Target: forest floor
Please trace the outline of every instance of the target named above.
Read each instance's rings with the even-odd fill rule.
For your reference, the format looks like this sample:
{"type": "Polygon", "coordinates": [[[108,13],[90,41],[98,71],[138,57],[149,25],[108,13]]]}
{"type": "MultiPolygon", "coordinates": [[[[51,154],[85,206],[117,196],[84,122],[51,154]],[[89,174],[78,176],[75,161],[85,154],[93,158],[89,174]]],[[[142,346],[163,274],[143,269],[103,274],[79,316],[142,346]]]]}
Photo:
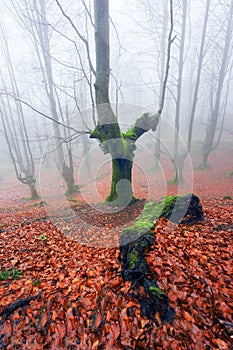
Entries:
{"type": "MultiPolygon", "coordinates": [[[[2,180],[0,222],[0,349],[57,349],[110,349],[191,349],[195,350],[212,349],[233,349],[232,327],[233,317],[233,224],[232,220],[233,208],[233,178],[225,175],[233,169],[232,152],[228,149],[218,149],[210,158],[210,168],[203,171],[194,168],[193,193],[199,196],[204,210],[204,221],[191,225],[169,225],[167,220],[159,219],[154,231],[155,241],[147,254],[146,258],[152,274],[161,288],[168,294],[171,306],[176,310],[175,318],[172,324],[161,324],[158,314],[153,322],[141,316],[139,303],[129,295],[130,283],[121,279],[121,266],[118,260],[119,250],[117,245],[121,227],[140,214],[144,202],[139,202],[116,214],[100,214],[83,202],[79,193],[72,201],[72,206],[76,213],[82,217],[82,222],[90,223],[95,221],[85,236],[82,228],[75,239],[66,232],[71,230],[72,223],[65,227],[57,225],[48,217],[45,206],[41,200],[29,201],[24,198],[28,194],[23,186],[12,187],[7,178],[2,180]]],[[[144,180],[143,174],[138,171],[134,185],[136,197],[149,199],[147,187],[143,186],[144,180]]],[[[107,194],[109,189],[109,179],[100,178],[99,183],[103,196],[107,194]]],[[[167,194],[177,194],[177,186],[167,185],[167,194]]],[[[94,202],[90,192],[89,200],[94,202]]],[[[75,230],[79,230],[76,224],[75,230]]]]}

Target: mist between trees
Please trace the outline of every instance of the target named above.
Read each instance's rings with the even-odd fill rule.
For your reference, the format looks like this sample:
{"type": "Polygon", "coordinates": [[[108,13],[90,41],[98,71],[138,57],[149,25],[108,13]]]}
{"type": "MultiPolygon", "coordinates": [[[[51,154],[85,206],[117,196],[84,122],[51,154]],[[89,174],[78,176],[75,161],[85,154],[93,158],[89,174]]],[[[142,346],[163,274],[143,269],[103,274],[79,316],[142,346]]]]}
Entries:
{"type": "MultiPolygon", "coordinates": [[[[207,167],[209,156],[222,140],[231,140],[233,127],[232,118],[232,101],[230,93],[232,86],[232,33],[233,1],[212,1],[170,0],[124,1],[110,2],[102,0],[97,2],[52,0],[1,1],[0,9],[5,15],[0,24],[1,63],[0,68],[0,115],[2,176],[10,171],[12,165],[18,180],[29,186],[32,198],[37,198],[36,179],[37,168],[43,156],[49,137],[53,136],[53,147],[47,151],[46,161],[49,167],[49,157],[55,157],[57,167],[66,184],[66,192],[70,194],[76,191],[78,184],[75,175],[79,162],[90,150],[97,138],[102,150],[112,158],[112,184],[108,200],[120,205],[124,204],[116,186],[123,178],[128,180],[121,188],[125,201],[133,200],[131,181],[133,161],[139,136],[147,139],[149,133],[156,133],[156,142],[152,144],[154,157],[158,160],[166,156],[174,166],[174,176],[170,182],[175,184],[186,180],[183,172],[187,155],[198,152],[201,168],[207,167]],[[121,107],[123,103],[145,106],[144,114],[121,113],[121,107]],[[160,140],[163,135],[173,150],[169,155],[160,140]],[[174,132],[168,132],[164,124],[164,120],[173,126],[174,132]],[[118,139],[117,146],[109,141],[118,139]]],[[[91,165],[86,156],[86,172],[90,172],[91,165]]]]}

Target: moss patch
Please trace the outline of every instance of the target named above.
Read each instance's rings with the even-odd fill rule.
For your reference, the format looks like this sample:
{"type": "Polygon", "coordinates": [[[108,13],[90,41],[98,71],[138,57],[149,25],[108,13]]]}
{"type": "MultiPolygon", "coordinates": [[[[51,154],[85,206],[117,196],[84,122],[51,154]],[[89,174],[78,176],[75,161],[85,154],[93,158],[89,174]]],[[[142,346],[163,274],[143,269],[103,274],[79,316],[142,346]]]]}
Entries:
{"type": "Polygon", "coordinates": [[[135,267],[139,261],[140,259],[137,249],[133,249],[128,256],[129,262],[130,269],[131,268],[135,268],[135,267]]]}
{"type": "Polygon", "coordinates": [[[233,169],[232,171],[228,171],[226,174],[227,177],[232,177],[233,175],[233,169]]]}
{"type": "Polygon", "coordinates": [[[227,195],[223,197],[223,200],[232,200],[232,197],[229,195],[227,195]]]}
{"type": "MultiPolygon", "coordinates": [[[[145,205],[143,212],[139,216],[137,220],[132,227],[123,229],[121,237],[125,234],[132,236],[133,233],[135,233],[135,239],[136,239],[145,233],[150,233],[154,226],[156,221],[161,217],[169,218],[171,215],[175,205],[178,198],[181,198],[181,196],[168,196],[159,203],[157,202],[150,202],[145,205]]],[[[183,209],[180,205],[180,210],[183,209]]]]}
{"type": "Polygon", "coordinates": [[[166,296],[166,293],[159,288],[158,287],[150,286],[149,289],[150,293],[155,296],[161,298],[164,296],[166,296]]]}

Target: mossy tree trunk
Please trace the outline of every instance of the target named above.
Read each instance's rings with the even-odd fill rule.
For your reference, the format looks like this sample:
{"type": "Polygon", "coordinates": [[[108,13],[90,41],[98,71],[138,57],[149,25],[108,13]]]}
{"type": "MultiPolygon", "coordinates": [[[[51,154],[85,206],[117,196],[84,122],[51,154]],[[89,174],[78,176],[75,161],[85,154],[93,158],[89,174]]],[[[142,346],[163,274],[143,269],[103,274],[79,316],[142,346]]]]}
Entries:
{"type": "Polygon", "coordinates": [[[166,68],[159,109],[156,113],[152,115],[145,113],[137,119],[134,125],[127,132],[122,133],[116,117],[113,112],[110,104],[109,97],[110,55],[109,38],[109,0],[99,0],[94,2],[95,28],[96,64],[95,96],[97,109],[98,121],[97,125],[90,135],[90,138],[95,138],[99,140],[101,148],[105,154],[110,153],[112,160],[112,181],[110,194],[106,200],[118,206],[124,205],[133,201],[132,180],[132,169],[134,154],[136,148],[135,143],[139,137],[150,130],[155,131],[157,127],[164,103],[166,83],[168,76],[170,57],[170,53],[171,45],[173,41],[172,36],[173,23],[172,0],[170,0],[171,16],[171,29],[169,35],[166,68]]]}
{"type": "MultiPolygon", "coordinates": [[[[102,150],[105,154],[109,153],[112,158],[112,180],[110,194],[105,201],[114,203],[111,204],[118,206],[123,206],[131,203],[135,201],[132,188],[132,171],[133,161],[136,149],[136,145],[135,144],[138,138],[142,136],[147,131],[151,130],[155,131],[157,127],[159,119],[159,114],[151,115],[149,113],[145,113],[137,119],[134,126],[124,133],[120,133],[120,128],[118,123],[107,123],[102,126],[100,122],[95,129],[91,132],[90,138],[95,138],[100,141],[102,150]]],[[[110,105],[105,104],[98,107],[97,111],[101,112],[101,116],[105,115],[109,116],[112,112],[110,105]],[[105,113],[109,110],[109,114],[105,113]]]]}
{"type": "Polygon", "coordinates": [[[124,206],[129,204],[134,201],[133,195],[132,184],[132,169],[133,161],[126,159],[119,158],[117,159],[112,159],[112,180],[110,194],[105,201],[112,202],[113,205],[120,206],[124,206]]]}

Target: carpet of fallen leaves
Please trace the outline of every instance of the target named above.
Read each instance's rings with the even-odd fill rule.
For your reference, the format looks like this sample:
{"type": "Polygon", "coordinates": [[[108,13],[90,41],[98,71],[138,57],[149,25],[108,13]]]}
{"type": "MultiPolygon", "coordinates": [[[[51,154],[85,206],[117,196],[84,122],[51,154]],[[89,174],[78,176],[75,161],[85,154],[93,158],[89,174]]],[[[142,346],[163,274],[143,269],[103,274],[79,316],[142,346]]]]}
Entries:
{"type": "MultiPolygon", "coordinates": [[[[157,314],[154,323],[141,316],[138,302],[130,297],[130,283],[121,279],[121,267],[118,261],[119,248],[107,248],[107,242],[100,247],[80,244],[67,238],[47,217],[44,207],[37,201],[35,206],[22,200],[22,193],[14,203],[9,190],[5,195],[5,206],[2,199],[0,214],[0,271],[18,269],[23,274],[15,280],[11,277],[0,282],[0,349],[78,349],[82,350],[89,349],[175,349],[220,349],[224,350],[233,349],[231,334],[229,329],[224,322],[233,322],[233,270],[232,266],[233,226],[232,222],[233,204],[232,199],[224,199],[225,195],[233,196],[233,180],[224,176],[225,172],[231,170],[230,158],[224,161],[220,153],[218,166],[203,172],[195,171],[195,188],[194,193],[200,196],[205,214],[204,221],[191,226],[185,225],[175,226],[163,219],[158,222],[154,232],[156,242],[147,253],[147,260],[153,277],[157,279],[159,285],[168,295],[176,313],[173,324],[161,324],[157,314]],[[4,313],[8,306],[34,296],[25,306],[16,308],[7,317],[4,313]]],[[[136,204],[132,209],[133,215],[142,209],[136,204]]]]}

